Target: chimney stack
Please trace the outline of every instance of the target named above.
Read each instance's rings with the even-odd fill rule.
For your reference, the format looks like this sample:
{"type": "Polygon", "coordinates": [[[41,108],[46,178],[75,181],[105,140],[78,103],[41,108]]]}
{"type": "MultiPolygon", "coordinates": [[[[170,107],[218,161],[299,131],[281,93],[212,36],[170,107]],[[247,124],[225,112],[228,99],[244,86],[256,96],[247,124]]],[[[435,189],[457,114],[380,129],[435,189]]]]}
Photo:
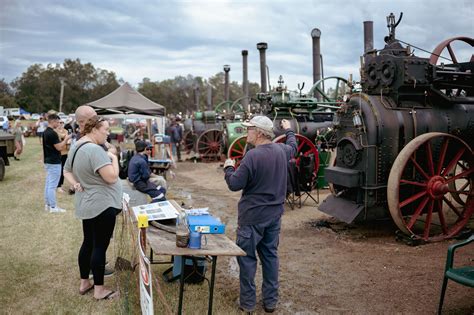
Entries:
{"type": "Polygon", "coordinates": [[[210,85],[208,85],[207,92],[207,110],[211,111],[212,109],[212,86],[210,85]]]}
{"type": "Polygon", "coordinates": [[[248,109],[247,108],[249,101],[248,99],[249,95],[248,73],[248,51],[246,50],[242,50],[243,66],[243,85],[242,83],[243,88],[244,100],[243,98],[242,104],[244,109],[248,109]]]}
{"type": "Polygon", "coordinates": [[[368,52],[369,51],[373,50],[374,47],[373,42],[373,21],[365,21],[363,22],[364,26],[364,54],[368,52]]]}
{"type": "Polygon", "coordinates": [[[194,100],[196,111],[200,111],[200,90],[198,85],[196,83],[193,90],[194,92],[194,100]]]}
{"type": "MultiPolygon", "coordinates": [[[[321,32],[318,28],[314,28],[311,32],[312,39],[313,69],[313,85],[320,80],[321,80],[321,57],[320,42],[321,32]]],[[[315,91],[313,96],[317,98],[317,100],[321,100],[321,94],[316,91],[315,91]]]]}
{"type": "Polygon", "coordinates": [[[223,67],[225,74],[225,84],[224,86],[225,90],[224,92],[225,96],[225,100],[228,101],[229,101],[229,77],[230,65],[224,65],[223,67]]]}
{"type": "Polygon", "coordinates": [[[266,67],[266,52],[265,52],[268,47],[267,43],[261,42],[262,43],[257,43],[257,49],[259,50],[260,54],[260,62],[261,82],[261,90],[262,94],[267,92],[267,88],[266,67]]]}

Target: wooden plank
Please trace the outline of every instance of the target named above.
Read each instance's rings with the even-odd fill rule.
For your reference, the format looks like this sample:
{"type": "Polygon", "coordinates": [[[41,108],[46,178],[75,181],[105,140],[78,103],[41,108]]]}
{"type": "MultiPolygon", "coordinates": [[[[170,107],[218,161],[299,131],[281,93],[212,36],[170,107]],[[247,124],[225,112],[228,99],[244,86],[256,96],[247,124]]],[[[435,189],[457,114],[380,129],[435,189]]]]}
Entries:
{"type": "MultiPolygon", "coordinates": [[[[203,234],[202,239],[202,248],[200,249],[180,248],[176,246],[176,235],[156,228],[150,225],[147,229],[147,241],[153,250],[154,253],[158,255],[174,255],[178,256],[182,255],[213,256],[246,256],[245,252],[224,234],[203,234]],[[207,245],[205,245],[207,240],[207,245]]],[[[134,229],[137,229],[135,216],[132,209],[128,206],[128,212],[134,229]]],[[[175,200],[169,200],[172,205],[180,212],[185,212],[175,200]]]]}
{"type": "Polygon", "coordinates": [[[147,239],[149,244],[153,250],[154,253],[158,255],[174,255],[178,256],[183,255],[191,255],[202,256],[206,255],[213,256],[245,256],[245,252],[224,234],[209,234],[203,235],[202,240],[203,245],[201,249],[180,248],[176,246],[176,235],[155,228],[150,226],[147,230],[147,239]],[[207,238],[207,245],[205,245],[205,238],[207,238]]]}

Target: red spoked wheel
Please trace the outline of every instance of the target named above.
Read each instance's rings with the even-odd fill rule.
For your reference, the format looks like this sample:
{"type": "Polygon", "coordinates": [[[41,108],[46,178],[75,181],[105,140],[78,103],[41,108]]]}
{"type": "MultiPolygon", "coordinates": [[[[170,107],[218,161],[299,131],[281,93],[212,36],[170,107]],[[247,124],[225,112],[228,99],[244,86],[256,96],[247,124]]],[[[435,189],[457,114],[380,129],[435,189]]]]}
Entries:
{"type": "Polygon", "coordinates": [[[429,60],[430,64],[436,65],[440,56],[445,49],[448,51],[450,57],[453,64],[457,64],[458,62],[457,58],[451,44],[458,41],[464,42],[472,46],[474,46],[474,39],[469,37],[455,37],[446,40],[440,43],[433,51],[431,55],[429,60]]]}
{"type": "Polygon", "coordinates": [[[452,135],[441,133],[426,133],[412,140],[398,155],[393,165],[388,179],[387,196],[388,204],[391,215],[397,226],[405,233],[426,241],[438,241],[451,238],[458,234],[468,222],[474,211],[474,199],[472,185],[474,174],[472,149],[462,140],[452,135]],[[451,197],[455,195],[465,201],[457,204],[451,197]],[[460,171],[455,171],[457,165],[462,165],[460,171]]]}
{"type": "Polygon", "coordinates": [[[190,131],[186,131],[183,136],[184,142],[184,148],[186,153],[189,154],[190,152],[195,150],[195,148],[196,142],[198,137],[197,136],[193,131],[189,130],[190,131]]]}
{"type": "Polygon", "coordinates": [[[211,129],[202,133],[199,137],[196,144],[196,150],[199,154],[202,160],[206,162],[220,161],[224,146],[223,142],[223,138],[222,131],[217,129],[211,129]]]}
{"type": "Polygon", "coordinates": [[[228,150],[227,157],[236,161],[235,168],[239,167],[240,162],[244,156],[246,152],[247,136],[245,135],[239,137],[233,141],[228,150]]]}
{"type": "MultiPolygon", "coordinates": [[[[306,137],[300,134],[296,134],[297,148],[296,159],[296,163],[299,167],[300,163],[301,156],[308,156],[313,154],[314,158],[314,170],[313,172],[314,184],[316,184],[316,175],[318,171],[319,165],[319,154],[317,149],[313,143],[306,137]]],[[[273,142],[278,143],[286,143],[286,135],[280,135],[273,140],[273,142]]]]}

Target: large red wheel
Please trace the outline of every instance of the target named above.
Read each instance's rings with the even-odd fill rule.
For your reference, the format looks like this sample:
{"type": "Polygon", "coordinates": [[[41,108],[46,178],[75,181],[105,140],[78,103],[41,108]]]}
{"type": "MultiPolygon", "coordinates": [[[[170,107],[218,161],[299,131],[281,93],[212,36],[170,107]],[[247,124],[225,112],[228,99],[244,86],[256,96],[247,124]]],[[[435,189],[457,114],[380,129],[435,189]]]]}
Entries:
{"type": "MultiPolygon", "coordinates": [[[[299,165],[301,156],[308,156],[312,154],[314,157],[314,173],[313,171],[314,179],[314,184],[316,184],[316,178],[319,166],[319,154],[317,149],[313,143],[306,137],[300,134],[296,134],[297,147],[296,160],[296,164],[299,165]]],[[[273,140],[273,142],[280,143],[286,143],[286,135],[280,135],[273,140]]]]}
{"type": "Polygon", "coordinates": [[[430,58],[429,62],[434,65],[436,65],[440,56],[445,49],[448,51],[450,57],[453,64],[457,64],[458,60],[453,49],[451,45],[454,42],[461,41],[466,43],[472,46],[474,46],[474,39],[469,37],[455,37],[446,40],[440,43],[433,51],[430,57],[430,58]]]}
{"type": "Polygon", "coordinates": [[[466,185],[466,181],[472,183],[474,175],[472,150],[467,144],[457,137],[447,134],[435,132],[421,135],[407,144],[397,157],[393,165],[388,179],[387,196],[388,204],[391,215],[397,226],[405,233],[426,241],[437,241],[451,238],[458,234],[468,222],[474,211],[474,198],[472,184],[466,185]],[[451,195],[463,196],[465,204],[457,204],[450,199],[451,195]],[[463,165],[461,171],[454,171],[459,164],[463,165]],[[452,187],[459,190],[451,191],[452,187]],[[460,183],[453,186],[453,182],[460,183]]]}
{"type": "Polygon", "coordinates": [[[237,168],[245,154],[246,153],[247,135],[243,135],[234,140],[231,145],[230,145],[228,150],[227,157],[236,161],[235,167],[237,168]]]}
{"type": "Polygon", "coordinates": [[[199,137],[196,144],[196,151],[200,156],[203,161],[209,162],[214,161],[218,161],[221,159],[221,155],[223,151],[224,146],[223,141],[222,131],[217,129],[211,129],[202,133],[199,137]]]}

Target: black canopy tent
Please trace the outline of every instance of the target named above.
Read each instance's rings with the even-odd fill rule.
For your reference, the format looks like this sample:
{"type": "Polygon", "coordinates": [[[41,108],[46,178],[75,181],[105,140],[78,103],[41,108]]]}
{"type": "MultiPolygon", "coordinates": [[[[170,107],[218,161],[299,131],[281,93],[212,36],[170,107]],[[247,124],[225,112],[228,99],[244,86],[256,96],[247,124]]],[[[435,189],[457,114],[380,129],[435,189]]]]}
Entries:
{"type": "Polygon", "coordinates": [[[126,82],[121,86],[109,94],[100,99],[85,104],[94,108],[99,115],[114,114],[134,114],[156,116],[165,116],[165,107],[148,99],[133,88],[126,82]]]}

